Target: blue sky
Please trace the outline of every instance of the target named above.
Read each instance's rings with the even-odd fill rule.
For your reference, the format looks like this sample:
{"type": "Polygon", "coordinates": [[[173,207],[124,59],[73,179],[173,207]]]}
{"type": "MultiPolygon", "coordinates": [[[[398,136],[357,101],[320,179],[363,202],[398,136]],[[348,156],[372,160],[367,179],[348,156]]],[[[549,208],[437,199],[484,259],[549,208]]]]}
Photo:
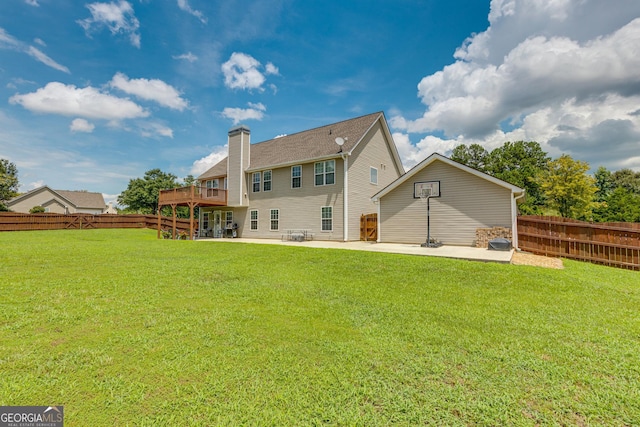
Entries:
{"type": "Polygon", "coordinates": [[[407,169],[435,151],[446,155],[459,143],[480,143],[490,150],[509,140],[537,140],[553,157],[565,152],[596,167],[640,169],[640,4],[635,0],[489,0],[301,1],[122,0],[108,1],[46,0],[3,0],[0,4],[0,156],[17,164],[22,192],[46,184],[55,189],[99,191],[110,201],[126,188],[128,181],[155,167],[182,177],[199,174],[224,156],[227,130],[239,122],[249,125],[253,143],[377,111],[384,111],[407,169]]]}

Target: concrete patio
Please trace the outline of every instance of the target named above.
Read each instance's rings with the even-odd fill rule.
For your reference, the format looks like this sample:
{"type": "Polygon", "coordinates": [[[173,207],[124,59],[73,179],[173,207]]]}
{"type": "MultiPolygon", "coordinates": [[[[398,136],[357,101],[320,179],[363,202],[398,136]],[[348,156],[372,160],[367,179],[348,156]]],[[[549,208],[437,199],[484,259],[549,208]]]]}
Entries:
{"type": "Polygon", "coordinates": [[[437,248],[424,248],[416,244],[403,244],[381,243],[358,241],[347,242],[335,241],[282,241],[278,239],[220,238],[215,239],[209,238],[202,238],[195,240],[201,242],[242,243],[284,245],[288,246],[337,249],[392,253],[421,256],[428,256],[489,262],[506,263],[510,263],[514,251],[496,251],[480,248],[457,246],[444,246],[437,248]]]}

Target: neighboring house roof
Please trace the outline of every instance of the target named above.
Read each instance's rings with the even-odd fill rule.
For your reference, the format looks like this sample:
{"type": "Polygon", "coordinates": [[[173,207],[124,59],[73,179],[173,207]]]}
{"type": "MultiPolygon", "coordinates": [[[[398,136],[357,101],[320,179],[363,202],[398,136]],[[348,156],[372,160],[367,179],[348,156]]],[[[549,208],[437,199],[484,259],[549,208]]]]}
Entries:
{"type": "MultiPolygon", "coordinates": [[[[280,137],[250,145],[250,164],[247,171],[311,162],[319,159],[337,157],[340,153],[340,149],[334,140],[338,137],[344,138],[345,142],[342,148],[342,152],[351,153],[358,145],[370,129],[380,120],[389,140],[393,141],[382,111],[371,114],[280,137]]],[[[225,158],[197,178],[201,179],[217,177],[226,175],[227,159],[225,158]]],[[[399,167],[403,168],[395,144],[391,144],[393,154],[399,167]]]]}
{"type": "Polygon", "coordinates": [[[60,199],[77,208],[105,209],[106,205],[102,194],[98,193],[82,191],[54,190],[45,185],[30,191],[15,198],[9,201],[6,205],[9,207],[36,194],[47,190],[60,198],[60,199]]]}
{"type": "Polygon", "coordinates": [[[106,206],[103,195],[101,193],[82,191],[54,190],[55,192],[59,194],[66,199],[71,201],[77,208],[86,208],[105,209],[106,206]]]}
{"type": "Polygon", "coordinates": [[[434,153],[428,157],[392,183],[373,196],[372,200],[377,201],[384,196],[436,161],[440,161],[500,186],[510,190],[513,194],[517,195],[524,194],[525,190],[502,180],[457,162],[437,153],[434,153]]]}

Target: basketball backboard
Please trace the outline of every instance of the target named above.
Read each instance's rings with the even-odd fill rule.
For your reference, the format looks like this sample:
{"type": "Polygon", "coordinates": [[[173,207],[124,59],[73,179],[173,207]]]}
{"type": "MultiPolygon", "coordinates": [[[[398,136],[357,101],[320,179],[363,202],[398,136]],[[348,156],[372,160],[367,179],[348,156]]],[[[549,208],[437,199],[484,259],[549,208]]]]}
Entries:
{"type": "Polygon", "coordinates": [[[432,198],[435,197],[440,197],[440,181],[430,181],[426,182],[414,182],[414,198],[420,198],[428,196],[432,198]]]}

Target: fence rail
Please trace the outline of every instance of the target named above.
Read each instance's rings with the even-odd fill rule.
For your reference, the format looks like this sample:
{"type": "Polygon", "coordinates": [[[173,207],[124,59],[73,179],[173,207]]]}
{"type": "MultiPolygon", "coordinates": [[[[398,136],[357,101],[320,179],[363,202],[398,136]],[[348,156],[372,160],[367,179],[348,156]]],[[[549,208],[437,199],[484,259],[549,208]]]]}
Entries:
{"type": "Polygon", "coordinates": [[[547,256],[561,257],[633,270],[640,270],[640,223],[593,223],[558,217],[520,216],[518,220],[518,246],[525,251],[547,256]]]}
{"type": "MultiPolygon", "coordinates": [[[[158,217],[153,215],[115,215],[103,214],[99,215],[85,214],[54,214],[50,213],[30,214],[7,212],[0,214],[0,231],[54,230],[59,229],[84,229],[107,228],[144,228],[157,229],[158,217]]],[[[189,231],[189,219],[176,219],[176,229],[185,232],[189,231]]],[[[173,229],[173,219],[169,217],[161,217],[161,229],[173,229]]]]}

